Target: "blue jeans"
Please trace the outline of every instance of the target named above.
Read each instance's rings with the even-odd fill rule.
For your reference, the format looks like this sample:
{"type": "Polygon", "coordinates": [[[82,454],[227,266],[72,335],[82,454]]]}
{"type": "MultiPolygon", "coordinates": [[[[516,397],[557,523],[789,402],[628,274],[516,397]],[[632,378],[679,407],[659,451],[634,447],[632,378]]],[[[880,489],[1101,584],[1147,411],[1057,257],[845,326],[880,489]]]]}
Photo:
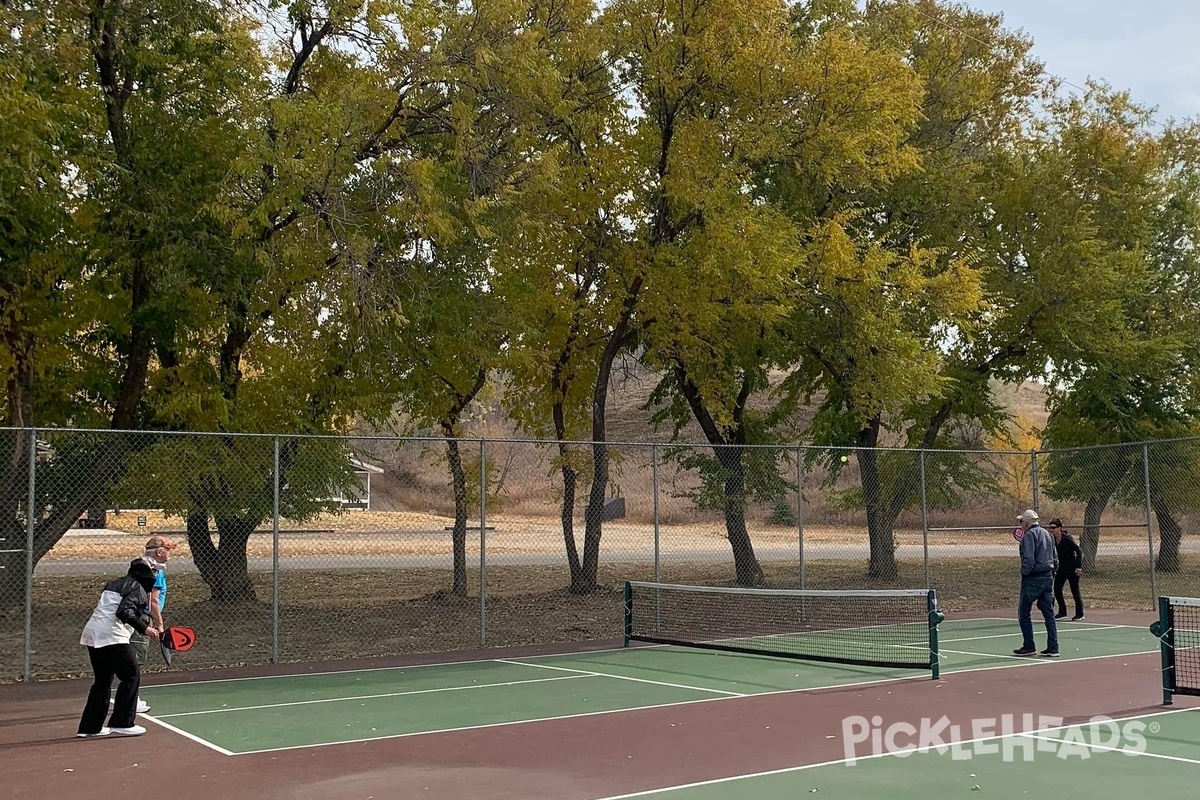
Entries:
{"type": "Polygon", "coordinates": [[[1058,651],[1058,642],[1056,622],[1054,615],[1053,583],[1054,579],[1052,575],[1044,576],[1026,576],[1022,578],[1018,617],[1020,628],[1023,638],[1023,647],[1027,649],[1035,648],[1031,615],[1031,608],[1036,603],[1043,616],[1047,632],[1047,650],[1058,651]]]}

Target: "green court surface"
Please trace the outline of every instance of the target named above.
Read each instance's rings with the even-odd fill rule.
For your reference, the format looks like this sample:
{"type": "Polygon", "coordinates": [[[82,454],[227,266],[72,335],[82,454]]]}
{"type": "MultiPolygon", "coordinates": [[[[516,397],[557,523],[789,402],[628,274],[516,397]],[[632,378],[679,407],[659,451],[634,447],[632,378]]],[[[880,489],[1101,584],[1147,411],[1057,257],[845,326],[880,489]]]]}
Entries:
{"type": "MultiPolygon", "coordinates": [[[[611,796],[602,800],[723,800],[750,797],[760,800],[789,800],[809,796],[840,798],[886,797],[907,800],[958,797],[1065,797],[1116,798],[1185,796],[1200,774],[1200,709],[1191,709],[1116,720],[1089,721],[1058,730],[968,740],[957,747],[932,748],[917,752],[872,756],[869,743],[862,745],[852,759],[632,794],[611,796]]],[[[915,747],[911,739],[900,739],[901,747],[915,747]]]]}
{"type": "MultiPolygon", "coordinates": [[[[141,697],[152,706],[148,719],[225,754],[237,755],[565,718],[687,703],[714,702],[745,696],[839,687],[931,675],[929,670],[862,667],[666,646],[642,646],[586,653],[286,676],[194,682],[142,687],[141,697]]],[[[1015,620],[945,620],[939,630],[941,676],[972,670],[1028,667],[1055,662],[1012,655],[1021,638],[1015,620]]],[[[1059,626],[1061,661],[1157,652],[1158,642],[1146,627],[1065,622],[1059,626]]],[[[1036,628],[1039,647],[1045,644],[1040,624],[1036,628]]],[[[880,765],[862,771],[889,769],[880,765]]]]}

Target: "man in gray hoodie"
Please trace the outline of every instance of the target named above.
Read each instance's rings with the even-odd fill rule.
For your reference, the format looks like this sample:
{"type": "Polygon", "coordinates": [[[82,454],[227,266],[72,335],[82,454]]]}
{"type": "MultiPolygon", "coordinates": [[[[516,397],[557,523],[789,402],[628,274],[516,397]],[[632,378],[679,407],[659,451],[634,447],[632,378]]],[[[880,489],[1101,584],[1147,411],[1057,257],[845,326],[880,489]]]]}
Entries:
{"type": "Polygon", "coordinates": [[[1058,565],[1057,547],[1051,534],[1039,524],[1039,514],[1030,508],[1017,517],[1024,530],[1019,546],[1022,574],[1018,619],[1023,639],[1023,646],[1013,652],[1017,655],[1028,656],[1037,654],[1033,633],[1031,610],[1035,601],[1044,618],[1047,632],[1047,648],[1040,653],[1047,657],[1059,657],[1059,651],[1056,622],[1054,614],[1053,584],[1058,565]]]}

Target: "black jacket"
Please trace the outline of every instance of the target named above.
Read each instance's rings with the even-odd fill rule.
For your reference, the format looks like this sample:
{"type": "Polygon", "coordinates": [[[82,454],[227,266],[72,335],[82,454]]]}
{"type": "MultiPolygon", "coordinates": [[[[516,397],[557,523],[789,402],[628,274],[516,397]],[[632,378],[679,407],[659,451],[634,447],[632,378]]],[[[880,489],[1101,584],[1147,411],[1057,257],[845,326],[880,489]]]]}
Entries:
{"type": "Polygon", "coordinates": [[[94,609],[81,634],[80,644],[97,648],[129,644],[132,630],[144,635],[148,627],[148,618],[142,614],[148,602],[148,593],[153,587],[155,572],[146,562],[139,559],[132,562],[126,575],[108,582],[101,592],[94,609]]]}
{"type": "Polygon", "coordinates": [[[1058,574],[1065,575],[1073,575],[1076,569],[1083,567],[1083,555],[1080,547],[1070,535],[1064,531],[1057,545],[1058,558],[1059,562],[1058,574]]]}
{"type": "Polygon", "coordinates": [[[149,619],[143,612],[149,601],[149,591],[153,588],[155,573],[142,559],[135,559],[131,563],[127,574],[106,584],[103,590],[120,596],[120,600],[115,612],[116,619],[131,626],[141,634],[145,634],[149,619]]]}

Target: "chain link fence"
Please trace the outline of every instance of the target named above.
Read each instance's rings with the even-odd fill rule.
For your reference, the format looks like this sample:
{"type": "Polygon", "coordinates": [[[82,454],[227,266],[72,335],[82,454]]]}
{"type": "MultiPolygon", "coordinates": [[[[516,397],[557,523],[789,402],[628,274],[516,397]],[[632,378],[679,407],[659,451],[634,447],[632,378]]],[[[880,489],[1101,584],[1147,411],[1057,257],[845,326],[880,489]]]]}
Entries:
{"type": "MultiPolygon", "coordinates": [[[[7,468],[0,493],[0,675],[3,681],[58,678],[89,673],[79,634],[106,582],[122,574],[154,535],[172,539],[164,621],[196,628],[201,642],[174,660],[174,669],[350,659],[507,646],[620,639],[624,581],[841,589],[935,587],[946,611],[1013,611],[1018,590],[1016,516],[1027,507],[1039,510],[1044,524],[1057,517],[1085,551],[1082,591],[1087,609],[1151,610],[1157,594],[1200,595],[1200,439],[1039,452],[873,450],[421,438],[339,438],[17,429],[0,431],[7,468]]],[[[166,669],[152,647],[146,670],[166,669]]]]}

